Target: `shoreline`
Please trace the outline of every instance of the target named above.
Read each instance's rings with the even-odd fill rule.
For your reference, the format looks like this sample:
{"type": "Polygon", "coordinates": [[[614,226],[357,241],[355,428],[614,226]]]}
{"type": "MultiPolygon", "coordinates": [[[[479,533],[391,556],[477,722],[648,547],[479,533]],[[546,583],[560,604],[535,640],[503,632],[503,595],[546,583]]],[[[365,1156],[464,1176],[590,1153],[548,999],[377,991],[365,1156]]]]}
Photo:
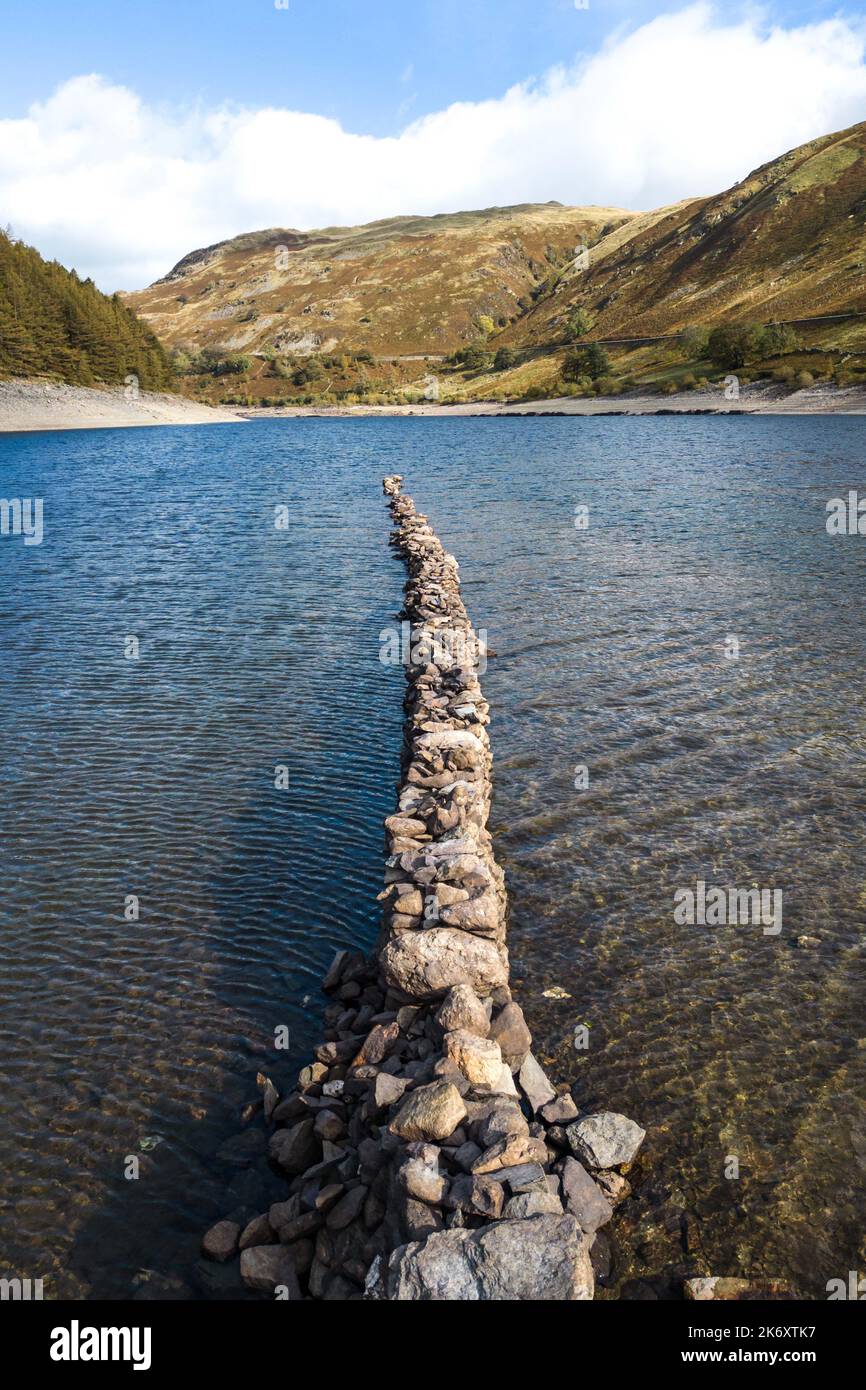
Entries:
{"type": "Polygon", "coordinates": [[[372,406],[357,405],[215,408],[172,393],[141,392],[135,400],[127,397],[124,388],[90,388],[32,380],[0,380],[0,433],[28,433],[86,429],[239,423],[253,420],[387,418],[565,417],[625,417],[687,415],[756,415],[811,416],[866,414],[866,388],[819,386],[792,392],[768,383],[743,386],[739,400],[726,401],[722,390],[680,392],[673,396],[633,394],[588,399],[567,397],[505,403],[484,401],[445,405],[431,402],[372,406]]]}
{"type": "Polygon", "coordinates": [[[492,793],[489,711],[478,680],[484,655],[461,599],[458,566],[394,476],[383,481],[396,529],[390,537],[410,572],[401,619],[410,625],[402,768],[395,813],[387,817],[382,930],[370,957],[339,949],[322,985],[332,1002],[325,1014],[325,1040],[283,1095],[269,1077],[258,1075],[271,1166],[286,1178],[286,1199],[253,1216],[227,1215],[203,1235],[203,1257],[225,1266],[229,1283],[283,1300],[470,1301],[590,1301],[608,1271],[610,1254],[602,1229],[632,1192],[627,1177],[646,1135],[640,1125],[613,1111],[580,1113],[567,1084],[554,1089],[532,1052],[532,1036],[509,987],[506,884],[487,825],[492,793]]]}
{"type": "Polygon", "coordinates": [[[188,425],[230,423],[242,423],[242,417],[229,410],[202,405],[171,393],[140,392],[135,398],[127,396],[125,387],[90,388],[37,380],[9,379],[0,381],[0,433],[24,433],[105,428],[130,428],[164,425],[188,425]]]}
{"type": "Polygon", "coordinates": [[[332,406],[238,407],[238,413],[246,420],[276,418],[476,417],[595,416],[747,415],[866,415],[866,387],[839,387],[819,385],[792,392],[774,383],[755,383],[743,386],[737,400],[726,401],[723,388],[687,391],[668,396],[634,393],[588,399],[568,396],[530,401],[504,402],[480,401],[446,405],[435,402],[413,404],[332,406]]]}

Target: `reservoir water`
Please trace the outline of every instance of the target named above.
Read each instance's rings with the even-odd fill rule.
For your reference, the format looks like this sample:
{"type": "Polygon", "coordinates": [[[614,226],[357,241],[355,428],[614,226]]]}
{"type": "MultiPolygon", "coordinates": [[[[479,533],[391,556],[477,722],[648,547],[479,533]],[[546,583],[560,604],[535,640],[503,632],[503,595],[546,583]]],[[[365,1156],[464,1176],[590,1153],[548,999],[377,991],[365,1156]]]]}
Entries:
{"type": "Polygon", "coordinates": [[[650,1130],[634,1196],[614,1226],[611,1296],[667,1296],[685,1271],[791,1279],[812,1298],[866,1262],[862,1220],[866,1183],[864,595],[866,537],[827,535],[826,502],[866,486],[860,418],[655,418],[313,420],[0,437],[0,496],[44,498],[44,540],[0,539],[0,816],[0,1273],[45,1279],[46,1297],[221,1296],[221,1270],[198,1260],[201,1229],[231,1209],[261,1210],[282,1188],[237,1134],[260,1069],[285,1086],[321,1033],[320,978],[336,945],[370,946],[376,933],[383,818],[392,808],[400,745],[402,673],[379,662],[380,634],[399,610],[404,573],[390,550],[381,478],[395,470],[460,562],[467,608],[494,651],[482,682],[492,707],[496,786],[493,827],[510,888],[513,985],[553,1079],[571,1082],[580,1107],[620,1109],[650,1130]],[[699,884],[782,891],[777,925],[678,923],[674,895],[699,884]]]}

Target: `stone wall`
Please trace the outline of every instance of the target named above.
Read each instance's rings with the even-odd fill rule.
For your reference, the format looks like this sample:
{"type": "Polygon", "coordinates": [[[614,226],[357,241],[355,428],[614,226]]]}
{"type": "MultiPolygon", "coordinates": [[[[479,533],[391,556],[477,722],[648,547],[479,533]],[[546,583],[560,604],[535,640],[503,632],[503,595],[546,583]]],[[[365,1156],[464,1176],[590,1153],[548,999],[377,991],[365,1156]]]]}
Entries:
{"type": "Polygon", "coordinates": [[[487,827],[491,795],[489,712],[478,680],[482,654],[461,598],[458,567],[394,476],[383,483],[396,526],[392,539],[408,567],[404,615],[410,631],[402,776],[395,813],[388,820],[382,934],[372,958],[339,950],[322,986],[333,1000],[326,1012],[327,1038],[284,1099],[268,1079],[260,1077],[272,1164],[286,1177],[286,1197],[244,1225],[222,1220],[203,1238],[205,1256],[225,1262],[239,1258],[239,1280],[280,1298],[424,1300],[588,1300],[594,1295],[593,1245],[629,1188],[625,1175],[645,1135],[636,1123],[612,1112],[581,1116],[567,1089],[558,1095],[533,1056],[529,1028],[509,989],[506,888],[487,827]]]}

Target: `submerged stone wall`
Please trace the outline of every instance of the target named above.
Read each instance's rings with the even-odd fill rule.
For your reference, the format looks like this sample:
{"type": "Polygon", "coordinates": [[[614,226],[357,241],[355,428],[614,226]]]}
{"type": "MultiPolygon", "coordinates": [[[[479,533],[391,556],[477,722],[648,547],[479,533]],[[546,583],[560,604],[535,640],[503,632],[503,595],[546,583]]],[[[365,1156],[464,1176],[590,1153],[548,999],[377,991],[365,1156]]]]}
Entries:
{"type": "Polygon", "coordinates": [[[593,1243],[630,1187],[624,1176],[645,1136],[637,1124],[613,1112],[581,1116],[568,1090],[558,1095],[532,1054],[529,1028],[509,989],[505,885],[487,826],[491,796],[489,713],[478,679],[481,652],[461,598],[458,565],[402,490],[399,476],[383,482],[397,528],[392,537],[409,570],[403,615],[410,629],[402,774],[396,810],[388,820],[382,937],[371,958],[339,950],[322,987],[334,1000],[326,1011],[327,1038],[284,1099],[270,1080],[261,1077],[271,1163],[287,1178],[286,1198],[244,1225],[222,1220],[203,1238],[204,1255],[225,1262],[239,1257],[239,1277],[249,1287],[290,1299],[491,1300],[588,1300],[594,1295],[593,1243]]]}

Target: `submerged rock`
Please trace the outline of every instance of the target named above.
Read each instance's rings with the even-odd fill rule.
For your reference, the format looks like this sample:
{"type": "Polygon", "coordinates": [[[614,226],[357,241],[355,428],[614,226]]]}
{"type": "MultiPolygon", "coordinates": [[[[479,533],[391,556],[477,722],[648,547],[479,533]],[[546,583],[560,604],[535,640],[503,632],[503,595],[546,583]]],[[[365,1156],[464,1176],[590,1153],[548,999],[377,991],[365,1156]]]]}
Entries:
{"type": "Polygon", "coordinates": [[[387,1298],[397,1301],[581,1301],[593,1298],[594,1282],[587,1238],[571,1215],[542,1215],[526,1219],[504,1220],[476,1231],[463,1229],[433,1233],[423,1242],[416,1242],[397,1250],[392,1256],[383,1282],[387,1298]]]}

